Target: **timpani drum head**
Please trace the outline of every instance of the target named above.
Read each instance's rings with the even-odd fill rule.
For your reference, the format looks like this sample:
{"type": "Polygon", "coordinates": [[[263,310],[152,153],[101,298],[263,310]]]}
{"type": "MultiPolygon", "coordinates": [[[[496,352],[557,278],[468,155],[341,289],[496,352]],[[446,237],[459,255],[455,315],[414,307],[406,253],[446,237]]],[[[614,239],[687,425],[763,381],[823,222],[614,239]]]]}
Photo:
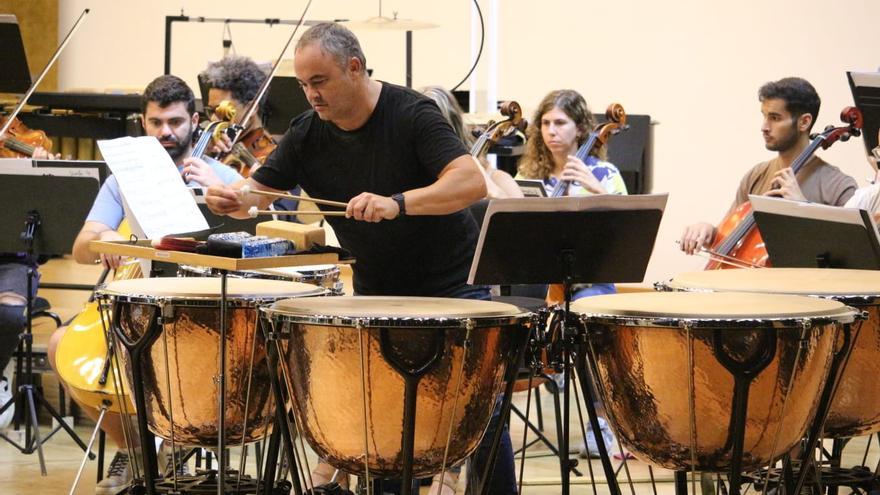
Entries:
{"type": "Polygon", "coordinates": [[[672,278],[666,285],[669,289],[692,291],[730,291],[831,296],[873,296],[880,295],[880,272],[870,270],[801,268],[764,268],[760,269],[711,270],[683,273],[672,278]]]}
{"type": "MultiPolygon", "coordinates": [[[[147,297],[185,299],[219,299],[221,294],[221,278],[182,277],[180,278],[152,278],[115,281],[106,285],[100,292],[107,295],[126,297],[147,297]]],[[[323,289],[310,284],[272,280],[227,278],[227,297],[231,299],[258,299],[269,297],[276,299],[283,297],[298,297],[323,294],[323,289]]]]}
{"type": "Polygon", "coordinates": [[[630,318],[655,318],[685,320],[793,320],[801,318],[833,318],[838,320],[848,314],[851,322],[854,316],[854,312],[838,301],[789,295],[739,293],[735,292],[722,293],[660,292],[642,292],[636,293],[614,294],[583,298],[572,303],[571,310],[585,315],[630,318]]]}
{"type": "Polygon", "coordinates": [[[529,312],[507,303],[478,300],[443,298],[416,297],[364,296],[352,296],[315,299],[310,301],[299,299],[282,300],[275,303],[267,312],[284,314],[292,321],[301,316],[304,322],[319,324],[325,321],[328,325],[359,320],[362,325],[372,321],[377,325],[385,325],[396,320],[414,320],[439,322],[445,320],[457,320],[463,318],[473,318],[481,320],[511,317],[524,317],[529,312]]]}

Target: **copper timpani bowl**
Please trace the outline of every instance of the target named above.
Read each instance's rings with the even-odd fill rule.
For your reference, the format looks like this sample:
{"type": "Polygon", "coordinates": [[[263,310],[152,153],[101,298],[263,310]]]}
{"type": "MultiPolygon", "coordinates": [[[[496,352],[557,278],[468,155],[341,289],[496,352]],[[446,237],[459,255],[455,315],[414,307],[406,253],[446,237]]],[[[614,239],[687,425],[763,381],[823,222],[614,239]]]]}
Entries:
{"type": "Polygon", "coordinates": [[[588,332],[589,351],[596,364],[597,386],[609,417],[621,442],[639,458],[673,470],[724,471],[730,467],[734,432],[734,389],[743,386],[747,400],[741,468],[759,467],[791,449],[804,435],[814,417],[820,395],[829,373],[841,324],[854,320],[855,311],[835,301],[793,296],[770,295],[668,292],[619,294],[580,299],[571,306],[579,314],[588,332]],[[735,379],[731,369],[752,370],[752,376],[735,379]]]}
{"type": "MultiPolygon", "coordinates": [[[[119,340],[134,343],[146,338],[148,348],[139,363],[133,363],[129,351],[121,352],[129,389],[143,387],[146,400],[145,414],[150,430],[160,437],[189,445],[216,446],[218,439],[218,405],[219,389],[215,381],[219,373],[220,278],[154,278],[112,282],[98,292],[100,297],[113,303],[113,324],[119,340]],[[160,314],[162,318],[159,332],[152,337],[146,336],[153,321],[160,314]],[[141,383],[133,383],[131,369],[138,365],[142,378],[141,383]]],[[[308,284],[267,280],[229,278],[227,292],[226,401],[224,408],[227,442],[234,443],[259,439],[266,431],[273,415],[269,407],[270,385],[267,369],[265,344],[256,331],[259,306],[281,299],[326,295],[326,290],[308,284]]]]}
{"type": "Polygon", "coordinates": [[[405,374],[417,370],[424,373],[416,382],[413,460],[412,471],[415,476],[428,476],[440,472],[448,445],[446,468],[468,457],[476,448],[489,423],[511,354],[527,333],[531,314],[511,305],[495,302],[455,299],[406,297],[339,297],[280,301],[262,310],[281,339],[295,416],[305,438],[322,459],[345,471],[382,477],[397,478],[403,473],[404,413],[407,396],[405,374]]]}
{"type": "Polygon", "coordinates": [[[678,275],[661,287],[669,290],[690,291],[730,291],[790,294],[819,297],[836,300],[863,311],[867,317],[866,321],[858,322],[853,331],[852,349],[836,392],[824,427],[824,436],[837,438],[864,435],[880,431],[880,382],[874,378],[880,375],[880,272],[868,270],[784,268],[766,268],[762,269],[719,270],[685,273],[678,275]]]}

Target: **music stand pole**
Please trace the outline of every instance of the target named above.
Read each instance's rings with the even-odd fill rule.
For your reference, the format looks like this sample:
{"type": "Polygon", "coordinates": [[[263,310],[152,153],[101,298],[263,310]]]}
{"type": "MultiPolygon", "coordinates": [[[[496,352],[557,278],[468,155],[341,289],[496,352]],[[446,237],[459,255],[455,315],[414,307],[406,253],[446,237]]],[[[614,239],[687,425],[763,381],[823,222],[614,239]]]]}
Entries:
{"type": "MultiPolygon", "coordinates": [[[[20,445],[1,432],[0,437],[8,442],[24,454],[38,453],[41,474],[47,477],[47,472],[42,445],[62,427],[84,452],[88,448],[63,418],[48,402],[34,385],[33,368],[33,330],[32,326],[33,320],[34,279],[36,275],[35,263],[34,242],[41,223],[40,213],[33,209],[26,215],[25,228],[20,237],[25,244],[29,266],[27,272],[26,317],[25,331],[20,337],[19,347],[20,354],[16,364],[19,382],[17,390],[10,400],[0,408],[0,414],[17,402],[23,401],[27,408],[27,412],[24,418],[25,432],[24,445],[20,445]],[[45,439],[41,437],[37,415],[37,403],[43,405],[60,425],[52,430],[45,439]]],[[[19,425],[17,417],[14,425],[17,430],[19,425]]]]}

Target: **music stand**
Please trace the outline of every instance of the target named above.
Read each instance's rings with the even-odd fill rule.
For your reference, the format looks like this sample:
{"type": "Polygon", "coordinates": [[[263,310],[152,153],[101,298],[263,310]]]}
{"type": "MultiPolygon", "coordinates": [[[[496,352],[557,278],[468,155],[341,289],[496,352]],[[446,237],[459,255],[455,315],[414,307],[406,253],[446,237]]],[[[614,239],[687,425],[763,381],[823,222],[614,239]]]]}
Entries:
{"type": "MultiPolygon", "coordinates": [[[[584,197],[507,199],[491,201],[485,215],[468,281],[472,284],[500,285],[562,283],[565,287],[565,301],[562,323],[563,370],[565,383],[563,433],[559,447],[561,459],[562,495],[568,495],[570,486],[569,433],[570,406],[569,379],[572,365],[570,358],[573,353],[577,355],[577,369],[582,393],[611,495],[621,495],[615,473],[602,436],[592,392],[583,371],[586,367],[585,339],[577,339],[569,319],[572,285],[578,283],[612,283],[639,282],[643,280],[667,199],[667,194],[627,196],[605,195],[584,197]],[[529,237],[521,236],[522,232],[530,232],[529,237]]],[[[488,465],[494,466],[502,428],[496,431],[488,465]]],[[[501,423],[507,420],[510,408],[509,392],[502,403],[501,423]]],[[[485,493],[489,486],[488,480],[484,478],[481,492],[485,493]]]]}
{"type": "Polygon", "coordinates": [[[880,129],[880,72],[857,72],[847,71],[847,77],[856,107],[861,111],[863,119],[863,141],[869,161],[873,163],[871,150],[878,145],[878,129],[880,129]]]}
{"type": "Polygon", "coordinates": [[[750,194],[755,220],[765,243],[773,267],[828,268],[839,268],[880,270],[880,238],[871,214],[863,210],[792,201],[750,194]]]}
{"type": "Polygon", "coordinates": [[[0,44],[3,48],[0,52],[0,66],[4,67],[4,71],[0,71],[0,93],[27,93],[32,83],[24,47],[18,22],[16,16],[9,14],[0,14],[0,44]]]}
{"type": "Polygon", "coordinates": [[[297,79],[290,76],[276,76],[271,81],[265,99],[262,118],[265,127],[272,135],[284,134],[288,129],[293,118],[311,108],[297,79]]]}
{"type": "MultiPolygon", "coordinates": [[[[0,220],[0,252],[27,252],[30,260],[35,260],[38,255],[58,255],[70,252],[74,241],[98,192],[99,186],[94,169],[61,169],[62,175],[34,175],[34,169],[22,170],[20,174],[8,170],[0,174],[0,179],[5,187],[5,193],[0,198],[0,205],[5,213],[0,220]],[[70,177],[67,173],[80,175],[70,177]]],[[[32,364],[32,319],[34,284],[36,269],[32,264],[27,271],[26,326],[19,343],[19,355],[24,357],[24,365],[19,358],[16,364],[16,372],[19,378],[19,386],[11,400],[0,407],[0,415],[20,399],[27,405],[28,413],[24,418],[25,430],[24,445],[20,445],[1,432],[0,437],[25,454],[30,454],[37,450],[42,474],[47,475],[42,445],[62,427],[84,452],[88,449],[73,430],[34,386],[32,364]],[[36,410],[37,403],[41,403],[60,424],[43,439],[40,434],[36,410]]],[[[15,423],[16,431],[19,426],[17,417],[15,423]]]]}

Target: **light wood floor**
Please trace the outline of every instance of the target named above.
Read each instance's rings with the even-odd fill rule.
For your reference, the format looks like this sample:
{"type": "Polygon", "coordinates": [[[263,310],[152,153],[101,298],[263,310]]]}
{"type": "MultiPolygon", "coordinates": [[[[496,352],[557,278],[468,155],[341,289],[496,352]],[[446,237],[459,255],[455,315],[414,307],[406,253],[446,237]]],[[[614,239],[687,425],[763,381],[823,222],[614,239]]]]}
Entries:
{"type": "MultiPolygon", "coordinates": [[[[45,446],[44,451],[48,472],[48,476],[41,476],[37,454],[23,455],[5,442],[0,441],[0,495],[51,494],[67,494],[83,454],[66,434],[59,432],[45,446]]],[[[531,495],[560,494],[558,461],[543,445],[536,445],[528,450],[523,471],[523,493],[531,495]]],[[[85,267],[74,265],[68,260],[53,260],[42,268],[43,282],[62,281],[86,284],[94,283],[101,271],[96,267],[85,267]]],[[[637,460],[628,462],[626,467],[634,483],[631,488],[626,482],[626,470],[621,469],[618,475],[624,494],[653,495],[648,466],[637,460]]],[[[77,313],[88,293],[80,291],[41,290],[41,294],[52,302],[53,308],[65,320],[77,313]]],[[[585,475],[572,478],[572,493],[593,494],[588,471],[590,464],[599,480],[595,493],[601,495],[609,493],[602,479],[600,462],[580,460],[579,468],[585,475]]],[[[861,463],[867,438],[860,438],[852,441],[845,452],[843,466],[852,466],[861,463]]],[[[658,483],[658,494],[663,495],[673,494],[672,473],[662,469],[653,469],[653,477],[658,483]]],[[[89,462],[76,494],[94,494],[95,462],[89,462]]],[[[545,420],[545,433],[555,444],[556,438],[552,421],[553,413],[548,393],[544,393],[542,403],[545,420]]],[[[43,347],[54,327],[44,320],[39,322],[35,328],[35,342],[43,347]]],[[[511,424],[511,436],[516,450],[522,444],[523,423],[514,418],[511,424]]],[[[45,376],[43,382],[49,401],[58,403],[52,376],[45,376]]],[[[571,426],[574,449],[581,443],[577,415],[573,414],[571,426]]],[[[880,452],[876,440],[867,459],[867,465],[873,468],[880,460],[880,452]]],[[[91,427],[84,424],[76,427],[80,437],[86,442],[91,432],[91,427]]],[[[526,394],[520,392],[515,399],[515,404],[525,411],[526,394]]],[[[314,465],[314,455],[310,453],[309,464],[314,465]]],[[[107,463],[112,456],[112,452],[107,453],[107,463]]],[[[530,431],[528,441],[535,439],[530,431]]],[[[49,425],[44,421],[44,433],[49,425]]],[[[521,461],[517,457],[517,471],[521,461]]],[[[616,460],[615,465],[620,467],[620,462],[616,460]]]]}

